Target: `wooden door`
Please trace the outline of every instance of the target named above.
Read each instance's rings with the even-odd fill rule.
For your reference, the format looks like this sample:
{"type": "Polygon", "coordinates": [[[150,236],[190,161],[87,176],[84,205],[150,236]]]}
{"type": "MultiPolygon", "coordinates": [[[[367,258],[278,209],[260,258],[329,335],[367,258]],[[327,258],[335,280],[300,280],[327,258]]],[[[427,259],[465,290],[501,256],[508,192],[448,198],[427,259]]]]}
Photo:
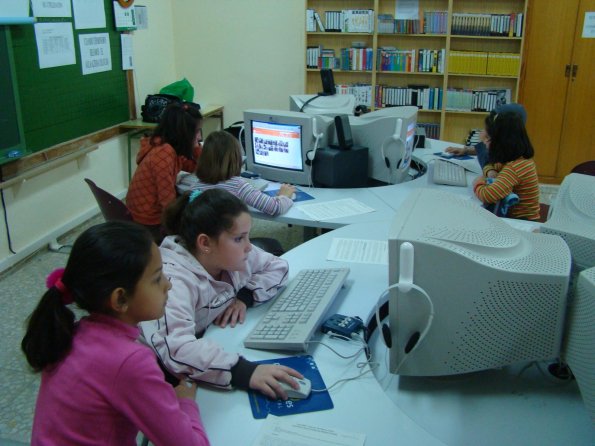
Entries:
{"type": "Polygon", "coordinates": [[[595,38],[582,37],[586,13],[595,14],[595,0],[581,0],[577,16],[572,55],[572,71],[576,70],[576,75],[570,78],[562,130],[560,148],[558,158],[556,176],[562,180],[576,165],[582,162],[595,159],[595,38]]]}
{"type": "Polygon", "coordinates": [[[524,105],[527,111],[527,129],[535,150],[535,159],[541,181],[556,182],[558,155],[564,118],[564,112],[569,84],[568,79],[565,75],[566,66],[571,63],[573,41],[578,7],[580,0],[568,0],[557,2],[546,0],[530,0],[528,8],[526,33],[519,102],[524,105]]]}

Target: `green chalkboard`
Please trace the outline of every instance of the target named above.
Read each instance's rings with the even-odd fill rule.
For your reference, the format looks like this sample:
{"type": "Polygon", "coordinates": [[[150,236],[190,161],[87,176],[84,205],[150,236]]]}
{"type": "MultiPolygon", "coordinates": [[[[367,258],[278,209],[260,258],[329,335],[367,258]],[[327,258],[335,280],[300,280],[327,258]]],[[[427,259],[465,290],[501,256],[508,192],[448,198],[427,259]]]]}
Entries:
{"type": "Polygon", "coordinates": [[[76,64],[57,67],[40,69],[34,27],[30,25],[13,25],[9,27],[12,42],[13,70],[16,77],[17,92],[24,137],[24,146],[28,152],[36,152],[66,141],[104,129],[125,121],[129,119],[128,96],[128,86],[126,72],[122,70],[120,33],[115,30],[112,0],[105,0],[106,28],[77,30],[74,26],[74,18],[46,19],[41,17],[37,22],[68,22],[72,24],[74,36],[76,64]],[[81,60],[79,44],[79,34],[109,33],[112,69],[108,71],[86,75],[82,74],[81,60]]]}
{"type": "Polygon", "coordinates": [[[18,101],[16,87],[13,80],[14,74],[11,53],[7,50],[11,47],[8,28],[4,26],[0,26],[0,96],[1,100],[0,109],[0,160],[6,158],[9,152],[16,150],[23,151],[23,142],[22,127],[20,121],[20,114],[18,110],[18,101]]]}

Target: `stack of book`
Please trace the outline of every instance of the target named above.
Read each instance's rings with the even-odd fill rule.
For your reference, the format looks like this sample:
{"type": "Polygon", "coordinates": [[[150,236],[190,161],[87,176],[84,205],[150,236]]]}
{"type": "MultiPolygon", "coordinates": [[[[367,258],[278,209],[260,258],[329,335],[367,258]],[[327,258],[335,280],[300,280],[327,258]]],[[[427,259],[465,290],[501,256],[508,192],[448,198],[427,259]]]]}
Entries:
{"type": "Polygon", "coordinates": [[[520,54],[512,53],[495,53],[451,50],[449,57],[449,73],[472,74],[502,76],[517,76],[520,65],[520,54]]]}
{"type": "Polygon", "coordinates": [[[426,134],[426,138],[437,139],[441,138],[440,137],[440,124],[436,123],[430,123],[418,122],[416,126],[424,129],[426,134]]]}
{"type": "Polygon", "coordinates": [[[520,54],[510,53],[493,53],[488,53],[487,61],[486,74],[500,76],[517,76],[520,68],[520,54]]]}
{"type": "Polygon", "coordinates": [[[448,11],[425,11],[423,14],[423,27],[422,32],[426,34],[446,34],[448,26],[448,11]]]}
{"type": "Polygon", "coordinates": [[[445,49],[419,49],[417,57],[417,71],[421,72],[444,73],[445,49]]]}
{"type": "Polygon", "coordinates": [[[337,94],[351,94],[355,96],[356,104],[359,105],[364,105],[367,107],[372,107],[372,89],[371,84],[365,83],[355,83],[353,84],[337,84],[336,87],[337,94]]]}
{"type": "Polygon", "coordinates": [[[456,35],[487,36],[516,37],[521,37],[523,25],[523,13],[514,14],[490,14],[468,13],[452,13],[452,21],[451,34],[456,35]]]}
{"type": "Polygon", "coordinates": [[[341,69],[347,71],[368,71],[372,70],[373,64],[373,48],[356,48],[352,47],[350,48],[341,48],[341,69]]]}
{"type": "Polygon", "coordinates": [[[510,103],[511,99],[511,90],[499,88],[469,89],[460,89],[448,88],[446,98],[446,110],[457,111],[470,111],[485,112],[490,111],[503,104],[510,103]]]}
{"type": "Polygon", "coordinates": [[[395,33],[395,22],[392,14],[378,14],[378,34],[391,34],[395,33]]]}
{"type": "Polygon", "coordinates": [[[400,87],[381,85],[377,85],[375,93],[375,107],[380,108],[394,106],[416,106],[421,109],[428,110],[439,110],[442,106],[442,89],[438,87],[431,87],[427,85],[411,85],[404,87],[400,87]]]}
{"type": "Polygon", "coordinates": [[[416,65],[416,49],[406,50],[398,49],[394,47],[380,47],[377,52],[377,70],[381,71],[404,72],[414,72],[416,65]]]}

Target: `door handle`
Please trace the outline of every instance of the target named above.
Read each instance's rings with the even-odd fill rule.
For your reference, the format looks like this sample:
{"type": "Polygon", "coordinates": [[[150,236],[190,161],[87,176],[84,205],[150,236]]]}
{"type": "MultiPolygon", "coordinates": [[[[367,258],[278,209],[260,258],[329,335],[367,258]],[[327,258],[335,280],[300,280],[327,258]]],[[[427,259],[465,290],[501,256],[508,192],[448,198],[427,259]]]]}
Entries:
{"type": "Polygon", "coordinates": [[[571,67],[570,63],[569,65],[568,63],[565,67],[565,77],[570,77],[571,67]]]}
{"type": "Polygon", "coordinates": [[[574,65],[573,63],[572,68],[572,80],[574,80],[576,78],[578,69],[578,65],[574,65]]]}

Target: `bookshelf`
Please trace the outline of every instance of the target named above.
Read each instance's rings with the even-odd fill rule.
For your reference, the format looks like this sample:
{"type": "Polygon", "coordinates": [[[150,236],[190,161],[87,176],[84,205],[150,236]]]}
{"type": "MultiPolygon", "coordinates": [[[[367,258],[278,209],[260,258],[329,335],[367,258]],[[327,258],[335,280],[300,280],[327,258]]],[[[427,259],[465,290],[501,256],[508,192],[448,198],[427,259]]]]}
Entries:
{"type": "MultiPolygon", "coordinates": [[[[418,122],[439,126],[439,134],[434,136],[444,140],[463,143],[472,128],[482,128],[487,111],[473,111],[465,108],[468,104],[486,106],[506,94],[508,101],[516,102],[518,94],[528,0],[419,0],[418,22],[397,21],[394,26],[398,33],[391,32],[389,16],[396,17],[395,0],[306,0],[306,10],[311,9],[317,12],[325,26],[325,12],[355,9],[370,9],[374,11],[373,31],[366,33],[338,32],[322,32],[316,24],[316,31],[306,31],[306,48],[324,48],[327,56],[333,49],[336,58],[341,58],[341,49],[355,45],[371,48],[372,61],[368,70],[349,70],[333,68],[337,85],[365,84],[370,86],[370,103],[366,104],[372,109],[381,108],[387,104],[402,105],[399,101],[408,100],[407,90],[415,90],[414,97],[425,98],[418,114],[418,122]],[[512,23],[512,31],[506,30],[512,23]]],[[[311,94],[320,91],[319,68],[306,68],[305,91],[311,94]]]]}

